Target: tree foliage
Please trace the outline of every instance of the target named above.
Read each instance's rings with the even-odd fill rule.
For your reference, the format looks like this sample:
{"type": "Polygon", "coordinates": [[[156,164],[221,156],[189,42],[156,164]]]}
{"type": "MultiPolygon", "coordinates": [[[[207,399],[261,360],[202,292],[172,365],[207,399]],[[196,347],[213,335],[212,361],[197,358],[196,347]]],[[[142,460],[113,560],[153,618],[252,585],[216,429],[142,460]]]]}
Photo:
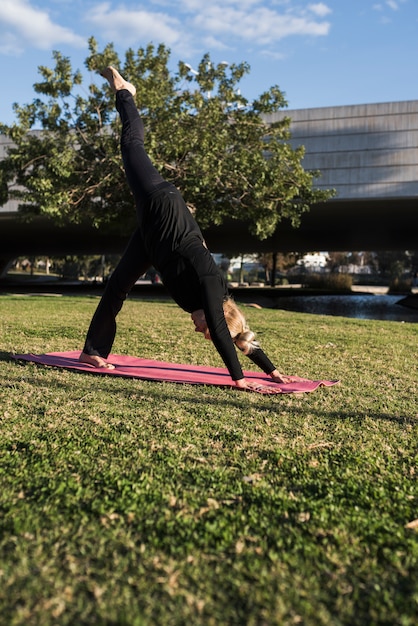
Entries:
{"type": "Polygon", "coordinates": [[[180,61],[175,73],[169,71],[170,52],[164,45],[128,50],[122,64],[112,44],[99,51],[95,39],[89,41],[89,55],[85,62],[91,81],[85,88],[81,71],[73,71],[70,60],[57,52],[53,53],[55,68],[39,67],[41,80],[33,86],[37,96],[29,105],[14,105],[17,122],[10,126],[1,125],[1,131],[10,137],[15,145],[0,165],[0,181],[4,201],[7,182],[7,197],[20,200],[20,211],[27,217],[42,214],[51,217],[61,224],[90,222],[98,227],[116,228],[127,233],[134,220],[133,201],[126,183],[119,151],[120,122],[114,108],[114,97],[107,84],[97,73],[111,63],[137,88],[137,104],[145,122],[147,151],[162,175],[177,186],[202,227],[221,224],[227,217],[247,222],[253,234],[262,239],[272,234],[285,216],[297,227],[302,214],[314,203],[327,199],[333,192],[316,190],[312,186],[319,172],[306,172],[302,167],[303,147],[293,149],[290,144],[289,117],[268,126],[262,114],[278,111],[287,105],[283,94],[276,85],[250,103],[239,91],[239,82],[250,71],[247,64],[214,64],[206,54],[195,71],[180,61]]]}

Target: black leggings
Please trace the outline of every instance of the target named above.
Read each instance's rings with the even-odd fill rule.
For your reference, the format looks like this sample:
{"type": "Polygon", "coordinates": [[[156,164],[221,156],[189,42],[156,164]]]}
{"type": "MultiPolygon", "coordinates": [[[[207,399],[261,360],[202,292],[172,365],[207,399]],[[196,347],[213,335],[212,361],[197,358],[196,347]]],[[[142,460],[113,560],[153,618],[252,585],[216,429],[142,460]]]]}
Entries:
{"type": "MultiPolygon", "coordinates": [[[[87,354],[100,356],[106,359],[110,352],[116,335],[116,317],[121,309],[126,298],[138,279],[150,268],[152,264],[145,250],[141,231],[138,227],[130,239],[127,247],[114,271],[108,281],[103,295],[91,321],[83,350],[87,354]]],[[[144,126],[132,96],[127,90],[121,90],[116,93],[116,106],[122,122],[121,145],[121,151],[127,180],[135,199],[139,219],[141,216],[141,208],[155,191],[167,184],[153,165],[144,149],[144,126]]]]}
{"type": "Polygon", "coordinates": [[[117,266],[110,277],[98,306],[91,321],[83,350],[86,354],[100,356],[106,359],[111,351],[116,333],[116,317],[121,309],[127,296],[137,281],[151,266],[143,247],[141,231],[137,229],[131,238],[128,245],[117,266]]]}
{"type": "Polygon", "coordinates": [[[137,210],[140,211],[143,204],[147,202],[153,193],[167,184],[152,163],[144,148],[144,125],[132,96],[127,90],[121,90],[116,93],[116,106],[122,122],[122,129],[120,147],[127,181],[135,199],[137,210]]]}

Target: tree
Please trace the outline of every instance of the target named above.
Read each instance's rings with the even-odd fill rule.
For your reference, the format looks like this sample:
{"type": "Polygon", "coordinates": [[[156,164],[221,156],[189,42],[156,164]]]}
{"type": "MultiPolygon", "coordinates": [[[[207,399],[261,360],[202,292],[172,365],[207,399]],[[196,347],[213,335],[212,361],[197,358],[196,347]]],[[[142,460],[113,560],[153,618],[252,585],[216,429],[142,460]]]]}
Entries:
{"type": "Polygon", "coordinates": [[[378,251],[375,253],[376,259],[380,273],[389,277],[392,279],[399,278],[407,271],[411,268],[411,254],[407,251],[388,250],[390,251],[378,251]]]}
{"type": "Polygon", "coordinates": [[[273,253],[262,253],[258,255],[258,259],[265,270],[267,280],[271,287],[276,285],[276,271],[284,272],[295,266],[297,261],[302,256],[298,253],[293,252],[289,253],[280,253],[277,252],[273,253]]]}
{"type": "MultiPolygon", "coordinates": [[[[123,75],[137,86],[137,102],[146,124],[148,154],[162,174],[179,188],[202,228],[212,224],[219,225],[228,217],[249,222],[251,232],[262,239],[272,234],[285,216],[297,227],[302,214],[314,203],[327,199],[333,192],[316,190],[312,186],[319,172],[306,172],[301,164],[304,152],[302,147],[295,149],[290,146],[289,117],[268,126],[261,116],[287,106],[283,94],[276,85],[251,103],[240,94],[237,86],[250,67],[246,64],[213,64],[208,54],[204,56],[196,72],[181,61],[175,74],[171,74],[168,68],[170,53],[164,45],[128,50],[122,65],[111,43],[99,52],[96,41],[91,37],[85,67],[93,73],[110,64],[117,66],[123,75]]],[[[19,200],[21,214],[28,218],[42,214],[53,218],[60,224],[89,222],[98,227],[117,229],[125,233],[131,229],[134,220],[133,201],[126,184],[119,151],[120,122],[114,108],[114,99],[107,84],[93,82],[85,89],[81,72],[73,70],[69,59],[54,51],[55,68],[38,67],[42,80],[33,86],[38,96],[27,106],[14,105],[17,123],[0,128],[16,144],[0,164],[0,185],[4,202],[6,185],[8,196],[19,200]]]]}
{"type": "Polygon", "coordinates": [[[328,260],[327,265],[331,272],[339,272],[341,267],[346,267],[350,262],[350,252],[344,251],[339,251],[337,252],[328,252],[328,260]]]}

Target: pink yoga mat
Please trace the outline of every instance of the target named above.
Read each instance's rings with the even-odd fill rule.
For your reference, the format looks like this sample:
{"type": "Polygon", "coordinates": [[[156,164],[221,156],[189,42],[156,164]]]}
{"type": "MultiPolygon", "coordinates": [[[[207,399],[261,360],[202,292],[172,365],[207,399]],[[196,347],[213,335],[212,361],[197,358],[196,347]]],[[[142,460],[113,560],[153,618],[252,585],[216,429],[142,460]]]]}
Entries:
{"type": "MultiPolygon", "coordinates": [[[[226,368],[170,363],[130,356],[111,354],[107,360],[115,365],[115,369],[98,368],[78,361],[80,350],[70,352],[55,352],[37,355],[33,354],[14,354],[13,358],[53,367],[57,367],[102,375],[119,376],[154,381],[234,387],[234,384],[226,368]]],[[[292,382],[285,384],[274,383],[266,374],[260,372],[244,371],[245,378],[273,388],[281,393],[302,393],[311,392],[322,386],[331,386],[337,384],[338,380],[309,380],[295,376],[291,376],[292,382]]]]}

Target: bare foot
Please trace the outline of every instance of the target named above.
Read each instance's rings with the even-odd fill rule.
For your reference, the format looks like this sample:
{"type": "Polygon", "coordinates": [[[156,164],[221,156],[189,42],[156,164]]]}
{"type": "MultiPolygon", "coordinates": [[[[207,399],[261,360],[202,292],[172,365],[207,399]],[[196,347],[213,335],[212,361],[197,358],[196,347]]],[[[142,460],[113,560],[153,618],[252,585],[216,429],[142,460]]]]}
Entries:
{"type": "Polygon", "coordinates": [[[108,362],[103,358],[99,356],[95,355],[89,355],[83,352],[79,356],[79,362],[88,364],[98,368],[115,369],[114,365],[108,362]]]}
{"type": "Polygon", "coordinates": [[[101,73],[102,76],[107,79],[112,90],[115,93],[120,90],[127,89],[134,97],[136,93],[136,88],[130,83],[124,79],[116,69],[112,66],[107,66],[101,73]]]}
{"type": "Polygon", "coordinates": [[[236,387],[242,390],[255,392],[264,394],[275,395],[282,393],[282,391],[278,388],[273,387],[252,381],[247,381],[244,379],[240,379],[235,382],[236,387]]]}

